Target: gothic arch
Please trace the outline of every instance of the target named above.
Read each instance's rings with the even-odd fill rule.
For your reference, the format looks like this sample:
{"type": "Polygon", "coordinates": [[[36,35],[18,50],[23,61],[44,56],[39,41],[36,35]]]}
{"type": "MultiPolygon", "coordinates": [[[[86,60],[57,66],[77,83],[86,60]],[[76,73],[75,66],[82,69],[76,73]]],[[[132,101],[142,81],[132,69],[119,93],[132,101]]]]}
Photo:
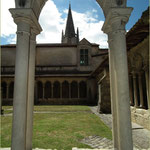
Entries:
{"type": "MultiPolygon", "coordinates": [[[[15,82],[15,102],[14,109],[13,128],[12,145],[11,149],[19,149],[25,150],[25,147],[31,147],[28,149],[32,149],[32,138],[31,134],[32,130],[32,114],[33,108],[29,105],[27,106],[26,98],[30,93],[33,97],[32,87],[30,92],[28,89],[28,83],[34,84],[34,73],[29,74],[29,67],[31,72],[35,69],[33,63],[29,59],[34,58],[35,55],[27,53],[31,46],[35,50],[35,43],[36,35],[40,33],[42,29],[39,24],[38,19],[41,11],[46,1],[47,0],[15,0],[16,8],[22,8],[20,9],[9,9],[12,15],[17,26],[17,51],[17,59],[15,77],[21,78],[23,74],[24,78],[21,80],[15,82]],[[18,113],[20,109],[23,112],[18,113]],[[31,45],[30,41],[34,41],[31,45]],[[25,46],[21,46],[23,42],[25,46]],[[21,90],[25,92],[21,94],[21,90]],[[24,64],[21,62],[26,62],[24,64]],[[20,91],[19,96],[18,91],[20,91]],[[20,99],[22,99],[21,104],[20,99]],[[23,130],[24,128],[23,132],[19,132],[23,130]],[[20,88],[24,87],[24,89],[20,88]],[[19,73],[22,72],[22,74],[19,73]]],[[[116,105],[112,104],[114,110],[113,115],[113,129],[114,147],[118,149],[133,149],[131,130],[130,113],[130,109],[128,101],[129,94],[127,90],[128,86],[125,82],[127,81],[127,70],[126,53],[123,53],[126,51],[125,36],[125,25],[128,20],[132,10],[132,8],[126,7],[126,0],[96,0],[103,10],[105,18],[105,22],[102,29],[108,35],[108,39],[110,46],[110,64],[111,70],[114,65],[116,68],[116,77],[118,80],[111,83],[111,88],[117,87],[117,97],[113,91],[112,93],[113,101],[116,105]],[[120,106],[124,106],[125,109],[122,110],[114,105],[120,106]],[[112,61],[112,58],[115,59],[113,66],[111,65],[112,61]],[[122,91],[127,91],[123,95],[122,91]],[[113,32],[114,36],[115,37],[111,37],[113,32]],[[118,81],[121,81],[120,85],[118,81]],[[120,86],[124,84],[126,86],[120,86]],[[126,98],[127,102],[124,100],[126,98]],[[112,42],[110,41],[115,40],[112,42]],[[119,70],[125,70],[123,71],[119,70]]],[[[56,97],[60,97],[60,84],[58,81],[54,83],[54,90],[54,94],[56,97]],[[58,96],[56,93],[58,92],[58,96]],[[59,92],[57,90],[58,88],[59,92]]],[[[33,98],[28,99],[33,102],[33,98]]],[[[112,75],[115,72],[111,71],[112,75]]],[[[113,75],[111,77],[113,80],[113,75]]],[[[43,85],[41,84],[41,85],[43,89],[43,85]]]]}

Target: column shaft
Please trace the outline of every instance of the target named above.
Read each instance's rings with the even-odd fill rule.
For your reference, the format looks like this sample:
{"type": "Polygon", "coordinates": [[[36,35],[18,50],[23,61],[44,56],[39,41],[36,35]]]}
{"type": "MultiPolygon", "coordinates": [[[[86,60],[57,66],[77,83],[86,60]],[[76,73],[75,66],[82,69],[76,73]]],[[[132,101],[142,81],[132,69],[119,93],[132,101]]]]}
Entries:
{"type": "Polygon", "coordinates": [[[130,75],[129,78],[129,85],[130,99],[130,105],[133,106],[134,105],[133,96],[133,90],[132,86],[133,88],[132,81],[132,75],[130,75]]]}
{"type": "Polygon", "coordinates": [[[7,87],[6,91],[7,89],[6,94],[6,98],[8,101],[9,95],[8,97],[9,93],[9,84],[7,84],[6,89],[7,87]]]}
{"type": "Polygon", "coordinates": [[[71,84],[69,82],[69,99],[71,99],[71,84]]]}
{"type": "Polygon", "coordinates": [[[30,25],[24,22],[19,22],[17,28],[17,38],[16,53],[15,72],[15,81],[14,92],[13,111],[13,116],[12,135],[12,143],[11,150],[26,150],[26,114],[27,108],[28,82],[28,70],[29,60],[28,55],[29,57],[30,30],[30,25]]]}
{"type": "Polygon", "coordinates": [[[138,101],[137,90],[137,86],[136,75],[137,74],[133,73],[133,82],[134,96],[134,106],[137,107],[138,107],[138,101]]]}
{"type": "Polygon", "coordinates": [[[80,97],[80,92],[79,85],[79,81],[78,83],[78,100],[80,97]]]}
{"type": "Polygon", "coordinates": [[[112,125],[113,140],[114,148],[118,148],[119,147],[118,136],[118,127],[117,118],[118,118],[117,114],[117,110],[116,106],[117,108],[116,97],[117,99],[116,92],[116,81],[114,69],[115,69],[114,62],[113,47],[113,41],[111,35],[108,36],[109,40],[109,62],[110,78],[110,84],[111,100],[111,108],[113,120],[112,125]]]}
{"type": "Polygon", "coordinates": [[[53,82],[52,85],[51,90],[52,94],[51,92],[51,98],[53,98],[53,82]]]}
{"type": "Polygon", "coordinates": [[[60,97],[62,100],[62,83],[60,83],[60,97]]]}
{"type": "Polygon", "coordinates": [[[33,114],[34,98],[34,89],[35,73],[35,58],[36,46],[35,37],[37,36],[33,35],[31,36],[33,36],[31,40],[30,41],[30,47],[29,60],[29,64],[28,81],[28,92],[27,109],[27,123],[26,140],[26,150],[32,150],[32,137],[33,121],[33,114]]]}
{"type": "MultiPolygon", "coordinates": [[[[114,32],[113,33],[112,37],[113,41],[113,49],[110,49],[110,60],[112,64],[110,67],[112,68],[111,72],[112,72],[111,76],[113,76],[113,81],[111,81],[112,86],[111,86],[116,94],[115,93],[116,105],[117,120],[118,134],[118,142],[119,146],[118,149],[121,150],[131,150],[133,149],[132,136],[131,117],[130,106],[129,101],[130,103],[129,92],[129,88],[128,71],[127,58],[126,45],[126,41],[125,32],[126,31],[123,30],[114,32]]],[[[116,26],[121,22],[116,21],[114,21],[113,25],[116,26]]]]}
{"type": "Polygon", "coordinates": [[[97,110],[100,114],[101,108],[101,85],[102,84],[98,83],[98,106],[97,110]]]}
{"type": "Polygon", "coordinates": [[[45,83],[41,83],[43,84],[43,95],[42,99],[44,100],[45,94],[45,89],[44,91],[45,85],[45,83]]]}
{"type": "Polygon", "coordinates": [[[145,71],[146,84],[146,88],[147,96],[148,108],[150,111],[150,101],[149,88],[150,81],[149,80],[149,75],[148,70],[145,71]]]}
{"type": "Polygon", "coordinates": [[[142,107],[143,109],[144,105],[143,92],[142,78],[142,74],[140,72],[138,75],[139,87],[140,101],[140,107],[142,107]]]}

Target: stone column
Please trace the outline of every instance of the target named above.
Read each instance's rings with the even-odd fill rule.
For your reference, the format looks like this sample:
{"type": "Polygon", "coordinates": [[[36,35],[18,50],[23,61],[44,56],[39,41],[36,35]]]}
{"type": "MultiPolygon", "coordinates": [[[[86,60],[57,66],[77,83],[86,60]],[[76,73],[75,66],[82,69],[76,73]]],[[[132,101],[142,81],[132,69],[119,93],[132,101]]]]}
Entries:
{"type": "Polygon", "coordinates": [[[110,78],[110,84],[111,100],[111,107],[112,117],[113,115],[112,120],[112,126],[113,140],[114,148],[118,148],[119,147],[118,136],[118,126],[117,117],[118,119],[117,112],[117,107],[116,98],[117,100],[116,91],[116,84],[115,86],[116,81],[115,72],[113,70],[115,69],[114,62],[114,57],[113,57],[114,55],[112,54],[113,50],[112,52],[113,48],[113,44],[114,44],[110,33],[108,39],[110,40],[108,41],[109,45],[109,62],[110,78]]]}
{"type": "Polygon", "coordinates": [[[60,97],[62,100],[62,83],[60,83],[60,97]]]}
{"type": "Polygon", "coordinates": [[[69,81],[69,99],[71,99],[71,83],[69,81]]]}
{"type": "Polygon", "coordinates": [[[12,145],[11,150],[26,150],[26,120],[27,114],[26,116],[27,105],[27,101],[28,95],[27,97],[28,89],[28,76],[29,54],[30,34],[30,24],[22,20],[19,20],[17,24],[17,38],[16,53],[15,72],[15,81],[14,92],[13,111],[13,117],[12,136],[12,145]]]}
{"type": "Polygon", "coordinates": [[[142,72],[138,73],[138,77],[139,87],[140,101],[140,107],[143,108],[144,108],[144,102],[143,95],[143,91],[142,78],[142,73],[140,73],[142,72]]]}
{"type": "Polygon", "coordinates": [[[28,90],[27,107],[27,123],[26,140],[26,148],[27,150],[31,150],[32,148],[32,137],[33,121],[33,114],[34,98],[34,87],[35,83],[34,85],[35,77],[35,61],[36,45],[36,35],[33,31],[31,32],[30,45],[29,60],[29,64],[28,81],[28,90]]]}
{"type": "Polygon", "coordinates": [[[133,106],[134,105],[133,96],[133,90],[132,86],[133,88],[132,83],[132,75],[130,73],[129,78],[129,84],[130,98],[130,105],[133,106]]]}
{"type": "Polygon", "coordinates": [[[80,97],[80,92],[79,85],[79,81],[78,83],[78,100],[80,97]]]}
{"type": "Polygon", "coordinates": [[[2,99],[3,95],[1,94],[3,94],[3,90],[1,86],[0,91],[0,115],[4,114],[2,112],[2,99]]]}
{"type": "Polygon", "coordinates": [[[42,82],[43,86],[43,95],[42,99],[44,100],[45,90],[45,83],[42,82]]]}
{"type": "Polygon", "coordinates": [[[134,96],[134,106],[137,107],[138,107],[138,100],[137,91],[137,87],[136,74],[137,73],[133,72],[133,82],[134,96]]]}
{"type": "Polygon", "coordinates": [[[148,73],[149,69],[148,71],[149,68],[146,68],[145,70],[145,74],[146,84],[146,88],[147,96],[148,108],[150,111],[150,100],[149,87],[150,82],[149,77],[149,71],[148,73]]]}
{"type": "MultiPolygon", "coordinates": [[[[29,102],[33,97],[34,96],[30,93],[33,91],[33,87],[34,83],[32,86],[34,73],[33,67],[32,58],[34,54],[31,50],[33,47],[33,45],[30,46],[31,33],[31,29],[35,28],[39,31],[41,31],[41,27],[38,23],[37,17],[34,13],[32,9],[28,8],[29,9],[16,8],[18,9],[10,9],[11,14],[14,19],[14,21],[17,25],[17,37],[16,52],[15,73],[15,81],[14,92],[13,111],[13,115],[12,136],[12,141],[11,150],[30,150],[32,149],[27,149],[27,143],[26,138],[30,138],[31,137],[26,137],[27,135],[27,126],[29,125],[27,121],[32,121],[28,115],[30,114],[32,107],[28,107],[28,103],[31,103],[29,102]],[[29,113],[26,112],[29,111],[29,113]],[[31,92],[29,91],[32,90],[31,92]]],[[[30,126],[29,131],[31,128],[30,126]]]]}
{"type": "Polygon", "coordinates": [[[101,103],[101,85],[102,84],[98,83],[98,106],[97,110],[100,114],[100,109],[101,105],[100,107],[101,103]]]}
{"type": "Polygon", "coordinates": [[[35,95],[35,104],[37,104],[38,100],[38,98],[37,91],[38,93],[37,88],[37,82],[35,78],[35,93],[34,91],[35,95]]]}
{"type": "Polygon", "coordinates": [[[51,91],[52,93],[51,94],[51,98],[53,98],[53,83],[52,81],[51,91]]]}
{"type": "Polygon", "coordinates": [[[103,31],[108,34],[109,46],[110,46],[109,55],[110,68],[111,90],[112,105],[113,119],[113,125],[117,125],[113,128],[113,134],[117,135],[112,137],[114,138],[114,148],[117,150],[133,150],[132,134],[130,105],[129,102],[129,91],[128,72],[127,57],[126,46],[125,25],[127,22],[132,10],[132,8],[110,8],[110,9],[106,17],[106,20],[103,27],[103,31]]]}
{"type": "Polygon", "coordinates": [[[9,82],[6,86],[6,98],[8,101],[9,95],[8,97],[9,93],[9,82]]]}

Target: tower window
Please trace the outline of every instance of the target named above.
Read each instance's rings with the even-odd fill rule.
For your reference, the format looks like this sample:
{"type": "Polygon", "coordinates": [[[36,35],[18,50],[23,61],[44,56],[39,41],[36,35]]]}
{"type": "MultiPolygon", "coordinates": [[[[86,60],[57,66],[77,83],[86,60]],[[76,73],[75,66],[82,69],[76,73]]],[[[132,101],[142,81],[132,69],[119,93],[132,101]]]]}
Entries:
{"type": "Polygon", "coordinates": [[[81,49],[80,52],[80,65],[87,66],[88,64],[88,49],[81,49]]]}

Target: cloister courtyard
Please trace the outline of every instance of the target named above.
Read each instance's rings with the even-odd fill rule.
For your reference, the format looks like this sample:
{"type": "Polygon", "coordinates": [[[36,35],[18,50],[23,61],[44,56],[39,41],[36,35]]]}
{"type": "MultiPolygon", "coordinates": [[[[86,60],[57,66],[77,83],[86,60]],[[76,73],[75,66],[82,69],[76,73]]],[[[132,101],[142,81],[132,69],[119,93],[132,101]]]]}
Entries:
{"type": "MultiPolygon", "coordinates": [[[[33,148],[37,148],[36,147],[40,148],[49,149],[47,148],[62,150],[60,149],[69,150],[73,148],[71,147],[86,148],[91,148],[90,146],[81,143],[81,140],[90,136],[95,136],[95,135],[109,139],[113,139],[112,138],[111,130],[94,114],[92,112],[88,106],[64,106],[60,105],[62,106],[35,106],[34,109],[34,115],[33,136],[33,148]]],[[[4,114],[1,118],[2,123],[1,124],[1,146],[4,147],[10,147],[11,145],[11,140],[12,118],[12,111],[13,111],[11,106],[3,106],[4,114]]]]}

